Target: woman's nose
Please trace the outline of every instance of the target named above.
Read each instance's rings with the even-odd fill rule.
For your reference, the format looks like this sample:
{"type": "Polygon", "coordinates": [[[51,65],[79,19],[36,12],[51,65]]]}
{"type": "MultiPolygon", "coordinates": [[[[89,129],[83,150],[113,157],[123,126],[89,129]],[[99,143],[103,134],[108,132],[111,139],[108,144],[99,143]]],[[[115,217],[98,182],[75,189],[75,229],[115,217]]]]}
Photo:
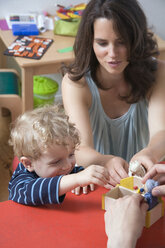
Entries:
{"type": "Polygon", "coordinates": [[[114,58],[112,57],[116,57],[116,48],[114,44],[110,44],[108,48],[108,53],[109,57],[114,58]]]}

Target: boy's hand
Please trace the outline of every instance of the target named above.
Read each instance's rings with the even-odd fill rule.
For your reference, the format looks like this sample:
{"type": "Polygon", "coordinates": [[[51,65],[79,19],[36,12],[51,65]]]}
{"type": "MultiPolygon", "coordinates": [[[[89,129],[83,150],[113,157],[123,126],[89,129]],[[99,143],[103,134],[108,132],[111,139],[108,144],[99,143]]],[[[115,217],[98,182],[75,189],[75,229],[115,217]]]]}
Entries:
{"type": "Polygon", "coordinates": [[[91,165],[82,171],[76,174],[76,180],[79,185],[80,186],[73,190],[72,189],[72,193],[75,193],[77,196],[80,192],[80,187],[83,187],[83,193],[86,194],[87,194],[87,188],[88,184],[90,186],[90,190],[93,191],[94,189],[94,184],[101,186],[105,186],[108,184],[109,180],[109,174],[107,169],[101,166],[97,165],[91,165]]]}

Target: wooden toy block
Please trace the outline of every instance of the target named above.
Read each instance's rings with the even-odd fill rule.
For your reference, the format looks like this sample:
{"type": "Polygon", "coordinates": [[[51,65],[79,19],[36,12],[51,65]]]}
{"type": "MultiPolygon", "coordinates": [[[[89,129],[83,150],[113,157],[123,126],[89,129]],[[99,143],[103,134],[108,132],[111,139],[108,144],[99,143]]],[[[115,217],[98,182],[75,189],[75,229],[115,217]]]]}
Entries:
{"type": "Polygon", "coordinates": [[[141,181],[141,177],[135,176],[130,176],[132,177],[128,177],[120,180],[120,184],[119,185],[131,190],[134,190],[135,185],[136,186],[140,188],[144,186],[141,181]]]}
{"type": "MultiPolygon", "coordinates": [[[[103,210],[107,210],[110,209],[110,205],[115,204],[113,203],[117,200],[116,199],[126,196],[124,195],[130,195],[135,194],[139,191],[138,190],[134,190],[135,185],[136,186],[140,188],[145,186],[141,183],[141,178],[136,176],[132,176],[134,177],[129,177],[121,180],[120,183],[121,184],[116,186],[116,187],[105,194],[102,195],[102,208],[103,210]]],[[[164,203],[162,199],[160,198],[159,197],[159,202],[155,207],[148,211],[147,211],[145,223],[145,227],[148,228],[164,215],[164,203]]]]}

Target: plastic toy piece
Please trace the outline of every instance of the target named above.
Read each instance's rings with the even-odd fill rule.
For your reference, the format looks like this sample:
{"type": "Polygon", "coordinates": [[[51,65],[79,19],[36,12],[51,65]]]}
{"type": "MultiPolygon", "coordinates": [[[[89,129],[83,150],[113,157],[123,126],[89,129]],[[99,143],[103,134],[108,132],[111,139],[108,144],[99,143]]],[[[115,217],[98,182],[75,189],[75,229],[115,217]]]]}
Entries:
{"type": "MultiPolygon", "coordinates": [[[[117,199],[126,195],[130,195],[138,193],[137,192],[139,189],[139,193],[146,195],[145,194],[145,188],[141,181],[141,177],[133,176],[132,177],[128,177],[121,180],[119,185],[116,186],[116,187],[105,194],[103,194],[102,199],[102,209],[104,210],[108,210],[111,203],[111,206],[115,201],[117,199]],[[135,186],[139,188],[135,190],[134,188],[135,186]],[[140,192],[141,189],[143,189],[143,192],[140,192]]],[[[149,228],[152,224],[153,224],[164,215],[164,203],[162,199],[161,198],[157,198],[156,206],[155,203],[155,199],[154,201],[152,196],[152,204],[152,210],[149,206],[149,210],[147,211],[145,223],[145,227],[149,228]]],[[[148,197],[147,195],[146,198],[148,197]]]]}

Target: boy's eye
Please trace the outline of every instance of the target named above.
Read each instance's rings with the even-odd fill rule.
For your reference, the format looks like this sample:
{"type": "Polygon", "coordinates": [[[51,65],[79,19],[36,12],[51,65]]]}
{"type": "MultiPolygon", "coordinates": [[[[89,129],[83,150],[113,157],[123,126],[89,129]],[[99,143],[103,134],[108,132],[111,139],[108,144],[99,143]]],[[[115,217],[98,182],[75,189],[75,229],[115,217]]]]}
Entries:
{"type": "Polygon", "coordinates": [[[57,160],[54,164],[56,164],[60,163],[61,160],[57,160]]]}
{"type": "Polygon", "coordinates": [[[72,152],[69,156],[70,158],[75,156],[74,152],[73,154],[72,152]]]}
{"type": "Polygon", "coordinates": [[[62,160],[59,160],[55,161],[49,164],[50,166],[54,166],[58,165],[61,161],[62,160]]]}

